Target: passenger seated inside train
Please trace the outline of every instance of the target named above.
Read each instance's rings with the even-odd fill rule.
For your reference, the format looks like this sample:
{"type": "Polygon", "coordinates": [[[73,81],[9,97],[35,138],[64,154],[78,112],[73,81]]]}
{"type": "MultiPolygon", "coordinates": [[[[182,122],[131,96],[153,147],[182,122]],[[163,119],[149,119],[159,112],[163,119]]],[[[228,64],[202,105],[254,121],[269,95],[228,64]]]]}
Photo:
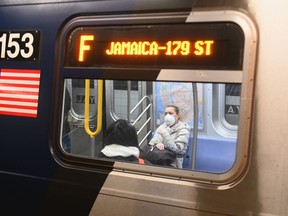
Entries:
{"type": "Polygon", "coordinates": [[[174,105],[168,105],[165,109],[165,116],[164,123],[159,126],[155,132],[153,137],[149,143],[149,145],[155,147],[160,150],[168,149],[175,153],[175,159],[170,165],[177,168],[183,168],[183,158],[185,157],[188,146],[189,136],[190,132],[190,128],[188,124],[180,120],[180,111],[178,107],[174,105]]]}
{"type": "Polygon", "coordinates": [[[126,161],[140,163],[144,163],[144,161],[139,158],[140,152],[138,145],[138,141],[136,129],[127,121],[122,119],[119,119],[111,124],[105,132],[104,134],[103,147],[104,147],[99,154],[99,157],[112,159],[118,161],[126,161]]]}

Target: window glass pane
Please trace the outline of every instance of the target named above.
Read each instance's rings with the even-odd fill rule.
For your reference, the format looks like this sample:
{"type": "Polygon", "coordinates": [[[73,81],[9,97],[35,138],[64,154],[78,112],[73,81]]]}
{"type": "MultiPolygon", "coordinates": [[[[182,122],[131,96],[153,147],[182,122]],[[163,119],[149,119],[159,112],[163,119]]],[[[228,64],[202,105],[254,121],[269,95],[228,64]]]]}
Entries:
{"type": "MultiPolygon", "coordinates": [[[[125,81],[113,80],[105,80],[102,88],[98,80],[90,80],[90,92],[88,123],[85,127],[85,105],[85,100],[80,102],[74,99],[81,94],[86,98],[84,80],[65,79],[66,86],[63,98],[61,140],[62,149],[73,156],[94,158],[96,160],[107,160],[137,163],[139,155],[147,161],[149,166],[161,166],[215,173],[224,173],[232,167],[236,157],[237,134],[226,135],[229,131],[220,130],[210,116],[214,109],[219,110],[221,98],[226,97],[226,105],[231,104],[235,106],[236,102],[231,101],[230,97],[239,97],[240,91],[240,86],[230,86],[225,88],[225,95],[219,96],[222,92],[217,90],[221,84],[181,82],[125,81]],[[151,146],[161,149],[160,143],[176,157],[168,164],[159,164],[147,158],[147,153],[151,146]],[[98,99],[103,101],[101,110],[95,105],[99,103],[98,99]],[[100,132],[92,136],[87,131],[93,133],[100,126],[100,132]],[[81,114],[82,118],[72,113],[76,111],[81,114]],[[103,94],[102,98],[98,95],[101,91],[103,94]],[[100,117],[101,127],[97,122],[100,117]],[[128,152],[126,147],[133,147],[128,152]],[[214,89],[218,93],[213,93],[214,89]],[[110,125],[114,125],[112,130],[110,125]]],[[[233,123],[237,125],[238,121],[233,123]]]]}

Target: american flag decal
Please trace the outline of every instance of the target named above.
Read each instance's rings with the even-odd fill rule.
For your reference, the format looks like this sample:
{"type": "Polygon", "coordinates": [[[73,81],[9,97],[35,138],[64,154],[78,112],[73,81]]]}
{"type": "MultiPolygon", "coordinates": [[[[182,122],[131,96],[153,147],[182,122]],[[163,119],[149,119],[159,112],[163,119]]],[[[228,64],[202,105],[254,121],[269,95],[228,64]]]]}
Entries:
{"type": "Polygon", "coordinates": [[[7,115],[28,117],[37,118],[38,101],[40,81],[40,70],[35,70],[13,69],[0,69],[0,115],[7,115]]]}

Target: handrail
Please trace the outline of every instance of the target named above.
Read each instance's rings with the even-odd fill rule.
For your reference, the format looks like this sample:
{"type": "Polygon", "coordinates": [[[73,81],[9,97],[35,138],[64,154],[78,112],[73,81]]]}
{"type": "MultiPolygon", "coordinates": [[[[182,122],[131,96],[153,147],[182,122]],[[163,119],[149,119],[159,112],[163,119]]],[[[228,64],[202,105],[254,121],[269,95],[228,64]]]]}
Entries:
{"type": "Polygon", "coordinates": [[[85,100],[84,123],[84,127],[87,134],[92,138],[99,134],[102,128],[102,115],[103,109],[102,111],[103,95],[103,80],[98,80],[98,94],[97,99],[98,97],[97,104],[97,127],[95,131],[93,132],[90,130],[89,125],[89,121],[90,105],[89,100],[90,102],[90,79],[85,79],[85,100]]]}
{"type": "MultiPolygon", "coordinates": [[[[132,125],[136,125],[134,124],[139,121],[140,118],[141,120],[141,118],[145,113],[151,106],[151,104],[149,104],[142,112],[137,118],[137,119],[135,119],[132,125]]],[[[131,114],[131,113],[130,112],[130,114],[131,114]]]]}
{"type": "Polygon", "coordinates": [[[148,99],[148,100],[150,103],[151,105],[150,98],[147,96],[146,96],[142,97],[142,98],[134,107],[130,112],[131,115],[136,109],[137,108],[139,107],[144,100],[144,99],[148,99]]]}
{"type": "Polygon", "coordinates": [[[142,131],[145,126],[147,126],[147,124],[151,121],[151,117],[149,117],[139,130],[138,129],[137,135],[142,131]]]}
{"type": "Polygon", "coordinates": [[[193,142],[192,159],[192,164],[191,166],[193,171],[195,169],[196,161],[197,142],[198,136],[198,96],[197,85],[196,83],[192,83],[193,95],[194,113],[193,133],[193,142]]]}
{"type": "MultiPolygon", "coordinates": [[[[151,111],[152,103],[151,105],[150,97],[146,96],[144,96],[134,107],[130,112],[129,114],[131,115],[143,102],[146,98],[147,99],[149,103],[146,107],[138,116],[134,121],[132,124],[134,126],[142,117],[149,109],[151,113],[151,111]]],[[[138,129],[137,135],[139,135],[141,131],[146,127],[144,126],[147,126],[150,121],[151,123],[151,117],[149,117],[139,130],[138,129]]],[[[151,129],[140,142],[139,145],[140,146],[149,135],[151,133],[151,129]]]]}
{"type": "Polygon", "coordinates": [[[139,146],[141,146],[142,143],[146,140],[148,136],[152,133],[151,130],[149,130],[142,140],[139,142],[139,146]]]}

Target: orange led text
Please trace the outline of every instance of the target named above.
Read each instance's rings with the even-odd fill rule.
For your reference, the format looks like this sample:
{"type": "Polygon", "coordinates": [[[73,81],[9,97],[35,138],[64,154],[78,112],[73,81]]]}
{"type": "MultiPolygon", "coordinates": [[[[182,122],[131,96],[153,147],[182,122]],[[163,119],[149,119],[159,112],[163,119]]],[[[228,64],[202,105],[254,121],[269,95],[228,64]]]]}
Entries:
{"type": "Polygon", "coordinates": [[[84,51],[89,51],[91,49],[90,45],[86,45],[86,41],[92,41],[94,40],[94,36],[92,35],[81,35],[80,38],[79,54],[78,60],[81,62],[85,61],[84,60],[84,51]]]}

